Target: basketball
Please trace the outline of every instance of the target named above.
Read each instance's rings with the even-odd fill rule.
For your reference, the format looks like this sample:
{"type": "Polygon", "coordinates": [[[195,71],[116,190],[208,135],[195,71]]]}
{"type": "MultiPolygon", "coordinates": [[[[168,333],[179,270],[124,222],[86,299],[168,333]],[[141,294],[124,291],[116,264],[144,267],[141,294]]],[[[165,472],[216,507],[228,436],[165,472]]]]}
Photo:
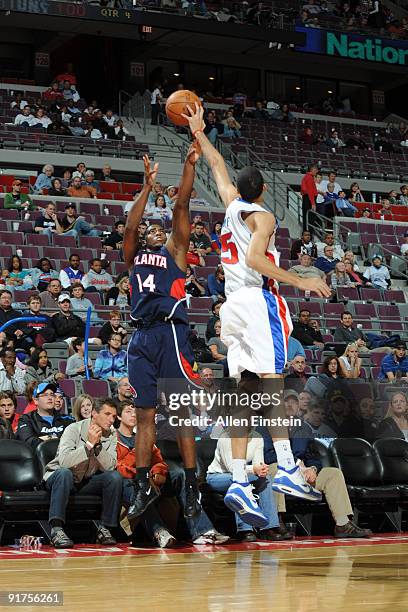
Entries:
{"type": "Polygon", "coordinates": [[[166,113],[169,120],[174,124],[180,126],[184,126],[188,125],[188,121],[181,114],[188,114],[187,104],[194,109],[195,102],[196,103],[201,106],[201,102],[196,94],[188,90],[179,90],[172,93],[168,98],[166,104],[166,113]]]}

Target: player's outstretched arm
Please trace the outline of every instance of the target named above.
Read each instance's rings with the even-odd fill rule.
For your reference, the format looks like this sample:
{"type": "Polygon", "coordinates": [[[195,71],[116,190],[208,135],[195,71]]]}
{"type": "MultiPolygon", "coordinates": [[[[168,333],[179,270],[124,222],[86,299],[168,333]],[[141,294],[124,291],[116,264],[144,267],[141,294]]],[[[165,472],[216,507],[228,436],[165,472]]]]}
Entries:
{"type": "Polygon", "coordinates": [[[133,260],[139,248],[139,238],[138,229],[140,222],[143,217],[148,199],[156,179],[159,166],[156,162],[152,170],[150,160],[148,156],[144,154],[143,158],[144,164],[144,185],[137,199],[128,214],[124,235],[123,246],[124,259],[130,269],[133,265],[133,260]]]}
{"type": "Polygon", "coordinates": [[[195,165],[200,157],[201,151],[200,147],[195,140],[190,147],[185,161],[177,199],[173,209],[172,232],[166,244],[167,248],[174,258],[178,266],[182,269],[186,269],[186,254],[188,249],[191,232],[191,228],[189,214],[189,204],[195,177],[195,165]]]}
{"type": "Polygon", "coordinates": [[[232,183],[228,173],[224,159],[210,142],[204,133],[205,124],[204,119],[204,109],[196,103],[194,110],[188,105],[189,115],[183,115],[189,122],[190,129],[194,138],[197,140],[201,147],[202,152],[209,164],[213,173],[221,198],[226,208],[237,197],[238,193],[236,189],[232,183]]]}
{"type": "Polygon", "coordinates": [[[290,285],[296,287],[301,290],[314,292],[321,297],[331,297],[331,291],[323,279],[317,278],[303,279],[294,273],[289,272],[281,268],[275,264],[268,258],[266,254],[271,235],[275,230],[275,219],[273,215],[269,213],[256,212],[247,217],[246,222],[252,234],[246,257],[246,264],[261,274],[267,277],[290,285]]]}

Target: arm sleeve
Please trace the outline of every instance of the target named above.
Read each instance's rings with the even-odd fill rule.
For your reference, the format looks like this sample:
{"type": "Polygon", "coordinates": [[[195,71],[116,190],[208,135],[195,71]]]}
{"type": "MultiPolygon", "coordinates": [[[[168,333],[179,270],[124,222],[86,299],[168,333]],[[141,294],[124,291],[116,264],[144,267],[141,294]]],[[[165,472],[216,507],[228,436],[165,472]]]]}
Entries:
{"type": "Polygon", "coordinates": [[[64,270],[61,270],[59,277],[59,279],[63,288],[66,289],[70,287],[71,285],[70,281],[67,274],[64,270]]]}
{"type": "Polygon", "coordinates": [[[24,442],[34,448],[35,448],[43,441],[39,439],[37,434],[34,430],[32,426],[32,422],[28,415],[23,414],[19,420],[18,427],[16,433],[16,438],[19,440],[24,442]]]}

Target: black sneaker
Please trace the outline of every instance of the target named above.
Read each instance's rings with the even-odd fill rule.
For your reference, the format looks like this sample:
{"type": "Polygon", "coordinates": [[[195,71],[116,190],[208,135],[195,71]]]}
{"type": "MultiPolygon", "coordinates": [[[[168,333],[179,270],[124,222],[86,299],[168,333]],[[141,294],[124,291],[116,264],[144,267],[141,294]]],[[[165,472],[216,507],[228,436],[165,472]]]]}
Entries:
{"type": "Polygon", "coordinates": [[[139,485],[135,482],[136,490],[135,497],[132,503],[129,508],[127,517],[129,521],[138,517],[142,515],[145,511],[149,505],[157,499],[159,495],[159,491],[149,482],[147,483],[140,483],[139,485]]]}
{"type": "Polygon", "coordinates": [[[60,549],[72,548],[74,545],[73,541],[72,541],[61,527],[57,527],[52,529],[51,534],[51,543],[55,548],[60,549]]]}
{"type": "Polygon", "coordinates": [[[284,538],[285,539],[283,535],[279,533],[279,528],[273,528],[275,529],[269,528],[271,529],[261,530],[259,533],[259,539],[263,540],[281,542],[279,541],[284,541],[284,538]]]}
{"type": "Polygon", "coordinates": [[[112,535],[108,528],[105,528],[107,527],[101,525],[98,530],[97,533],[96,538],[96,542],[97,544],[108,545],[112,545],[117,543],[115,539],[112,535]]]}
{"type": "Polygon", "coordinates": [[[190,484],[186,484],[186,501],[184,511],[184,518],[192,518],[200,513],[202,509],[201,504],[201,493],[200,493],[197,485],[190,484]]]}
{"type": "Polygon", "coordinates": [[[247,531],[238,531],[237,534],[237,538],[240,542],[245,543],[249,543],[258,541],[257,540],[257,538],[254,532],[249,530],[247,531]]]}
{"type": "Polygon", "coordinates": [[[339,538],[368,538],[372,536],[372,531],[368,529],[361,528],[356,524],[352,521],[350,521],[343,526],[338,526],[336,525],[334,533],[334,537],[339,538]]]}

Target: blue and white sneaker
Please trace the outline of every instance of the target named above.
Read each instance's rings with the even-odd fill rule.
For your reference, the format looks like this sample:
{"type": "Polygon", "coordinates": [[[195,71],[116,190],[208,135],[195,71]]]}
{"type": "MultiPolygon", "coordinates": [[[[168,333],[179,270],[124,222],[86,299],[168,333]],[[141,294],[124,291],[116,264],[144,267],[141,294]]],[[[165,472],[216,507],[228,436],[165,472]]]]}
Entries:
{"type": "Polygon", "coordinates": [[[286,470],[279,466],[272,484],[272,489],[283,494],[290,495],[312,501],[321,501],[322,497],[321,492],[316,489],[311,485],[306,482],[300,469],[300,467],[296,466],[290,470],[286,470]]]}
{"type": "Polygon", "coordinates": [[[253,493],[253,486],[249,483],[241,483],[233,482],[230,486],[224,498],[224,502],[228,508],[234,512],[238,513],[240,517],[244,522],[261,529],[266,527],[269,523],[268,519],[261,511],[257,503],[256,498],[253,493]]]}

